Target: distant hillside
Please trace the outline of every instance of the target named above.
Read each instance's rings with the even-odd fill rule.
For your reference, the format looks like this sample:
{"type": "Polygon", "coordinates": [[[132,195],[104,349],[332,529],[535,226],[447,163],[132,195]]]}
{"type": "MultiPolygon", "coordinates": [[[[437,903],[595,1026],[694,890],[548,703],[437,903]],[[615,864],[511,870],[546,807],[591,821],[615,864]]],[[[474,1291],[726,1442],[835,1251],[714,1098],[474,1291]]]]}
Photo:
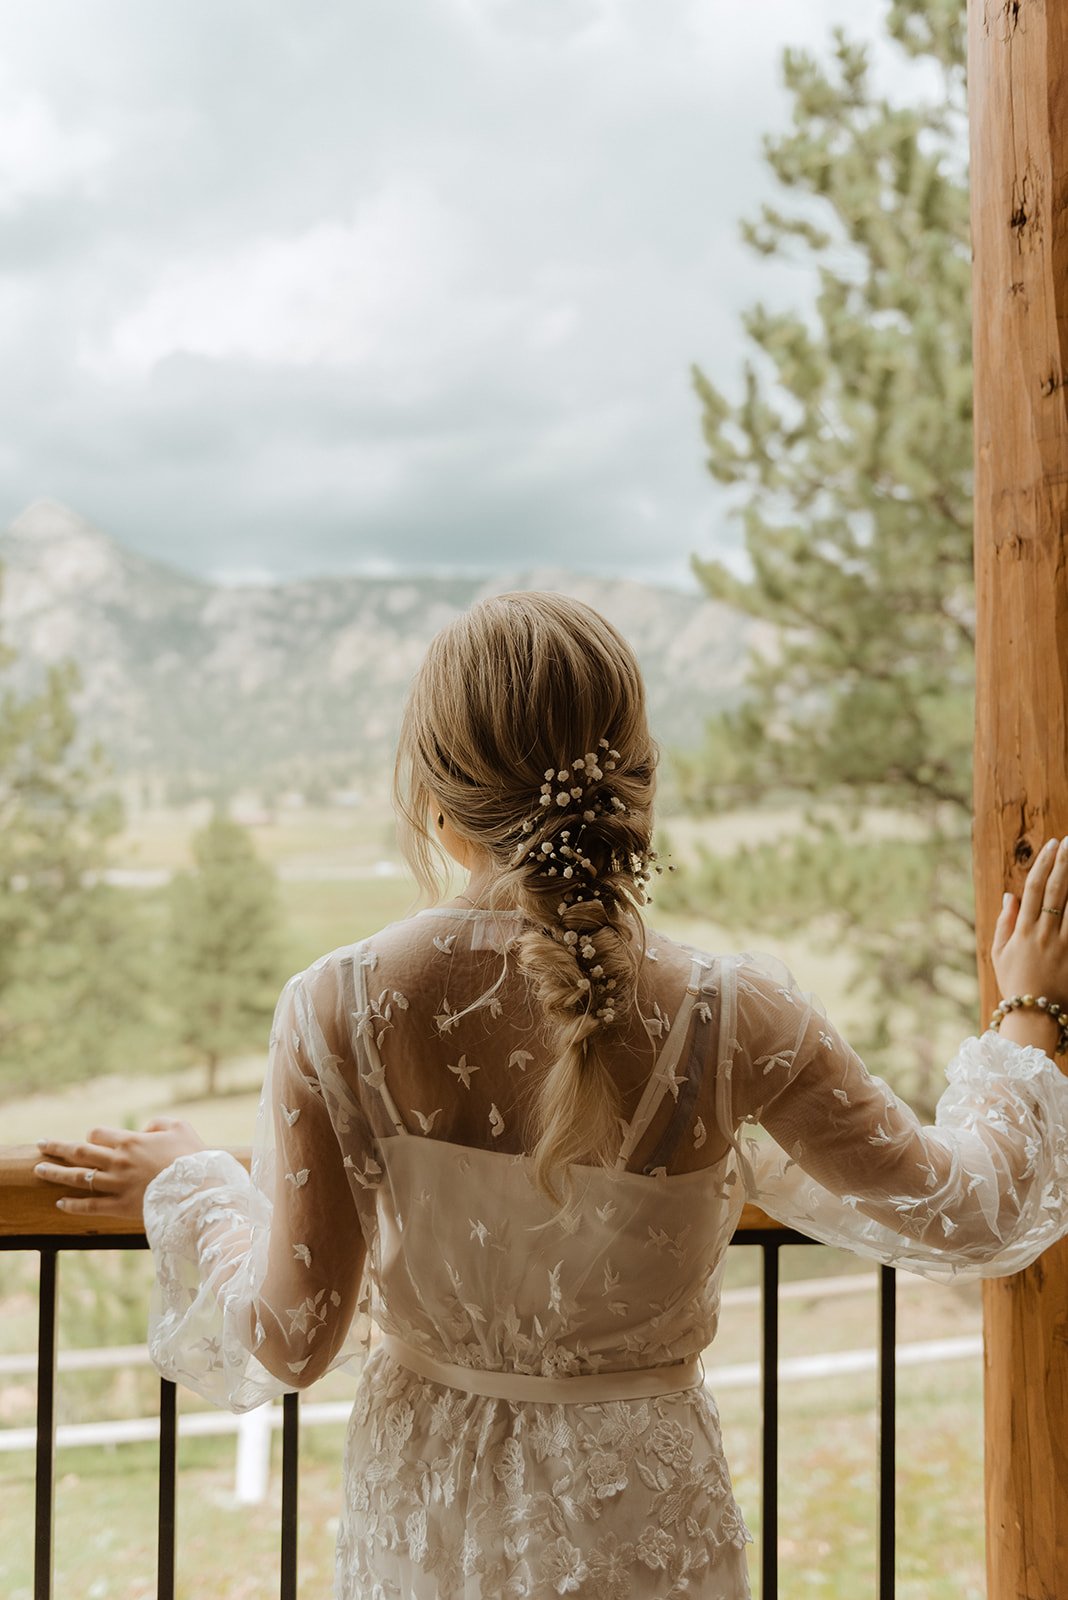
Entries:
{"type": "Polygon", "coordinates": [[[633,642],[646,674],[654,731],[668,747],[693,744],[711,710],[737,702],[757,624],[721,605],[693,595],[621,579],[596,578],[547,569],[483,579],[423,575],[400,579],[336,576],[262,586],[220,587],[131,552],[66,507],[43,499],[30,505],[0,537],[0,636],[18,651],[17,676],[29,683],[45,664],[72,657],[84,675],[79,707],[84,731],[104,745],[120,772],[170,779],[308,784],[317,773],[332,784],[355,780],[368,765],[379,770],[391,751],[405,689],[433,632],[479,596],[519,588],[546,588],[571,594],[596,606],[633,642]]]}

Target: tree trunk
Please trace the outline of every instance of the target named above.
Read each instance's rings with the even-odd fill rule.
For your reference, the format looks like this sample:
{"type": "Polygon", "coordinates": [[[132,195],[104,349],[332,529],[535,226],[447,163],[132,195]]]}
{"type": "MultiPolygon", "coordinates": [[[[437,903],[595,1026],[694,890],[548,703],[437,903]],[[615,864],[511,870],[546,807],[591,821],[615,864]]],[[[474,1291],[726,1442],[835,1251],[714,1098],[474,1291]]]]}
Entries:
{"type": "MultiPolygon", "coordinates": [[[[974,858],[983,1024],[998,998],[988,952],[1003,889],[1019,892],[1034,851],[1047,837],[1068,832],[1068,8],[1061,0],[969,0],[969,71],[974,279],[977,655],[974,858]]],[[[988,1600],[1068,1600],[1068,1241],[1061,1241],[1026,1272],[984,1284],[986,1481],[988,1600]]]]}

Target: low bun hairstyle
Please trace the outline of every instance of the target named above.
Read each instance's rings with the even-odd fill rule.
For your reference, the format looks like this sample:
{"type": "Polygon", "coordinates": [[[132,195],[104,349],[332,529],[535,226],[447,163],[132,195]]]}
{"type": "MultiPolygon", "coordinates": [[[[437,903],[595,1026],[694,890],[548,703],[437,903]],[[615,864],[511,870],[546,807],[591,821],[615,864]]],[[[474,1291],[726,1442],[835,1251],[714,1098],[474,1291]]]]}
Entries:
{"type": "Polygon", "coordinates": [[[554,1203],[563,1203],[557,1183],[573,1162],[608,1166],[618,1153],[620,1096],[609,1062],[608,1043],[632,1019],[645,939],[640,910],[655,853],[650,849],[657,752],[649,732],[641,674],[631,647],[601,615],[579,601],[551,592],[515,592],[482,600],[435,636],[409,692],[399,741],[394,791],[402,851],[424,893],[433,902],[442,896],[446,861],[428,821],[443,809],[456,833],[490,855],[497,863],[491,903],[520,909],[530,922],[513,947],[543,1019],[551,1066],[535,1084],[531,1107],[535,1182],[554,1203]]]}

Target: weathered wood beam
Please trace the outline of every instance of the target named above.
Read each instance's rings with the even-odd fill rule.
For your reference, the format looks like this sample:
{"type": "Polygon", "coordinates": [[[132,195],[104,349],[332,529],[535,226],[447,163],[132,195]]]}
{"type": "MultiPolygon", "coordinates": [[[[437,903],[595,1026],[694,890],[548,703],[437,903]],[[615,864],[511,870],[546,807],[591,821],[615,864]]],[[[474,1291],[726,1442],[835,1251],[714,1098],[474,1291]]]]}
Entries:
{"type": "MultiPolygon", "coordinates": [[[[1061,0],[969,0],[969,76],[974,297],[977,662],[974,861],[983,1018],[999,998],[988,952],[1004,887],[1019,891],[1034,851],[1047,837],[1068,833],[1068,6],[1061,0]]],[[[1068,1241],[1061,1241],[1026,1272],[984,1284],[986,1490],[988,1600],[1068,1600],[1068,1241]]]]}

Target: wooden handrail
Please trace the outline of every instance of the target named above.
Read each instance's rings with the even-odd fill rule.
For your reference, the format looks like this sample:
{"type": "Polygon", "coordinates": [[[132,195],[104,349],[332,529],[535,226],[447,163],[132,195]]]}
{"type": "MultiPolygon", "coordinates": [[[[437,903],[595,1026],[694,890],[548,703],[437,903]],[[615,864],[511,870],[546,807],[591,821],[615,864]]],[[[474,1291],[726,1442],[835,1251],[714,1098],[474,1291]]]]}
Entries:
{"type": "MultiPolygon", "coordinates": [[[[35,1176],[33,1168],[42,1157],[34,1145],[0,1146],[0,1237],[47,1236],[83,1237],[125,1235],[143,1232],[140,1219],[83,1216],[58,1210],[55,1203],[61,1191],[35,1176]]],[[[765,1231],[786,1231],[781,1224],[754,1205],[746,1204],[737,1229],[739,1233],[765,1231]]],[[[248,1169],[252,1153],[248,1147],[234,1147],[229,1151],[248,1169]]]]}

